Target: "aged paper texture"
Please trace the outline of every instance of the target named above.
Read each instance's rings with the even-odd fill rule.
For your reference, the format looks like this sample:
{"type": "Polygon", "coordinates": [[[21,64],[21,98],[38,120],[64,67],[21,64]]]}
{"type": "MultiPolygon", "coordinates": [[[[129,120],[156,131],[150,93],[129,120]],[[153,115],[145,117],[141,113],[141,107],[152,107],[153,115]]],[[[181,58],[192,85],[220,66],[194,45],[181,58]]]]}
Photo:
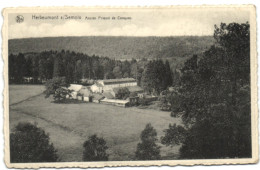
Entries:
{"type": "Polygon", "coordinates": [[[8,8],[3,10],[4,22],[2,34],[3,40],[4,78],[5,78],[4,103],[5,162],[8,168],[73,167],[147,166],[243,164],[256,163],[258,159],[258,131],[256,21],[255,7],[253,5],[221,6],[208,6],[123,7],[44,7],[8,8]]]}

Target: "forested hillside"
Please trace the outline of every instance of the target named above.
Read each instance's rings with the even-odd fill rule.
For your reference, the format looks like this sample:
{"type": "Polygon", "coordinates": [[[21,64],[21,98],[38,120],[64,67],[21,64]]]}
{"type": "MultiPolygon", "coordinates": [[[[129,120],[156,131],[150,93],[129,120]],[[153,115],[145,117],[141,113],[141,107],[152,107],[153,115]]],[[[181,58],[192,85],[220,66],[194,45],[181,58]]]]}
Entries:
{"type": "Polygon", "coordinates": [[[131,59],[133,58],[138,59],[145,58],[149,59],[162,58],[174,58],[187,57],[192,55],[190,54],[200,54],[211,46],[214,42],[213,37],[207,36],[187,36],[165,37],[114,37],[90,36],[88,37],[59,37],[37,38],[15,39],[9,40],[9,54],[25,53],[32,52],[40,52],[53,50],[54,51],[68,50],[86,54],[90,56],[95,55],[108,57],[114,59],[131,59]]]}
{"type": "Polygon", "coordinates": [[[61,52],[52,51],[48,51],[37,53],[25,53],[27,54],[19,53],[18,55],[12,54],[9,55],[9,83],[21,84],[22,83],[28,83],[32,84],[43,83],[55,77],[64,77],[67,83],[80,83],[84,84],[86,79],[90,80],[103,79],[126,78],[131,77],[136,79],[139,85],[148,86],[153,89],[145,88],[149,93],[154,92],[158,93],[162,90],[164,90],[169,86],[173,85],[173,79],[177,80],[179,76],[176,70],[172,71],[168,60],[164,61],[160,59],[154,60],[149,60],[145,59],[139,60],[132,59],[131,61],[126,60],[124,61],[111,59],[107,57],[89,56],[85,54],[62,50],[61,52]]]}

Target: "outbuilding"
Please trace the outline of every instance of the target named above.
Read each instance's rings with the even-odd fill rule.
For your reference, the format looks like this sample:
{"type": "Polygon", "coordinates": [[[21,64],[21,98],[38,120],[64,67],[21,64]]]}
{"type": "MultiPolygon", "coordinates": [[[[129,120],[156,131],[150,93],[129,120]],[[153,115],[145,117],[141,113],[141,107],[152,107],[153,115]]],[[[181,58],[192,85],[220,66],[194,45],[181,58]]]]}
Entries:
{"type": "Polygon", "coordinates": [[[105,98],[101,100],[100,103],[105,104],[117,106],[122,107],[128,107],[129,105],[129,101],[125,100],[110,99],[105,98]]]}

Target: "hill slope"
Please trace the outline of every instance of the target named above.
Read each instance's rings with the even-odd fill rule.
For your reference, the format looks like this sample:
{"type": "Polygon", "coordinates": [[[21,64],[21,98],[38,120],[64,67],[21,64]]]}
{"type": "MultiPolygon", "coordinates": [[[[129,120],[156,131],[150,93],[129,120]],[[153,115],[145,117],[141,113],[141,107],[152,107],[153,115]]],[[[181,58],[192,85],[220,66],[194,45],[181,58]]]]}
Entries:
{"type": "Polygon", "coordinates": [[[194,54],[200,54],[208,48],[214,43],[213,37],[205,36],[189,36],[167,37],[117,37],[101,36],[97,37],[93,36],[89,37],[57,37],[35,38],[17,39],[13,39],[9,40],[9,53],[19,53],[38,52],[50,50],[61,51],[62,49],[67,50],[83,53],[90,55],[106,56],[110,58],[120,59],[143,58],[172,58],[185,57],[185,58],[194,54]]]}

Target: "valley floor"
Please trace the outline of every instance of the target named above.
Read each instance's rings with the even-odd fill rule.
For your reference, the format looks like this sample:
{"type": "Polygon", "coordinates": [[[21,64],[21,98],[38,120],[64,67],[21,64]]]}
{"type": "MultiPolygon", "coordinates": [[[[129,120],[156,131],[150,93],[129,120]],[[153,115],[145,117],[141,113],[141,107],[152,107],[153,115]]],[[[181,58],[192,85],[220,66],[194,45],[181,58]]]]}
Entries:
{"type": "MultiPolygon", "coordinates": [[[[49,134],[51,142],[52,142],[57,150],[61,161],[65,162],[82,161],[83,145],[84,141],[88,139],[88,136],[95,134],[105,139],[109,148],[108,151],[110,161],[134,160],[137,143],[140,142],[140,134],[147,123],[151,123],[153,127],[157,130],[158,140],[164,134],[163,132],[169,125],[174,123],[178,124],[182,123],[180,119],[170,117],[170,113],[149,109],[139,109],[135,107],[125,108],[107,105],[92,103],[64,104],[58,104],[52,103],[52,98],[45,98],[42,92],[43,87],[39,86],[35,93],[30,92],[31,98],[25,90],[36,88],[25,87],[23,91],[25,96],[14,101],[15,95],[21,95],[20,91],[10,85],[10,109],[9,111],[10,131],[20,122],[28,122],[35,123],[49,134]]],[[[166,147],[160,144],[160,139],[157,144],[161,146],[161,154],[163,159],[178,159],[179,146],[173,147],[166,147]]]]}

